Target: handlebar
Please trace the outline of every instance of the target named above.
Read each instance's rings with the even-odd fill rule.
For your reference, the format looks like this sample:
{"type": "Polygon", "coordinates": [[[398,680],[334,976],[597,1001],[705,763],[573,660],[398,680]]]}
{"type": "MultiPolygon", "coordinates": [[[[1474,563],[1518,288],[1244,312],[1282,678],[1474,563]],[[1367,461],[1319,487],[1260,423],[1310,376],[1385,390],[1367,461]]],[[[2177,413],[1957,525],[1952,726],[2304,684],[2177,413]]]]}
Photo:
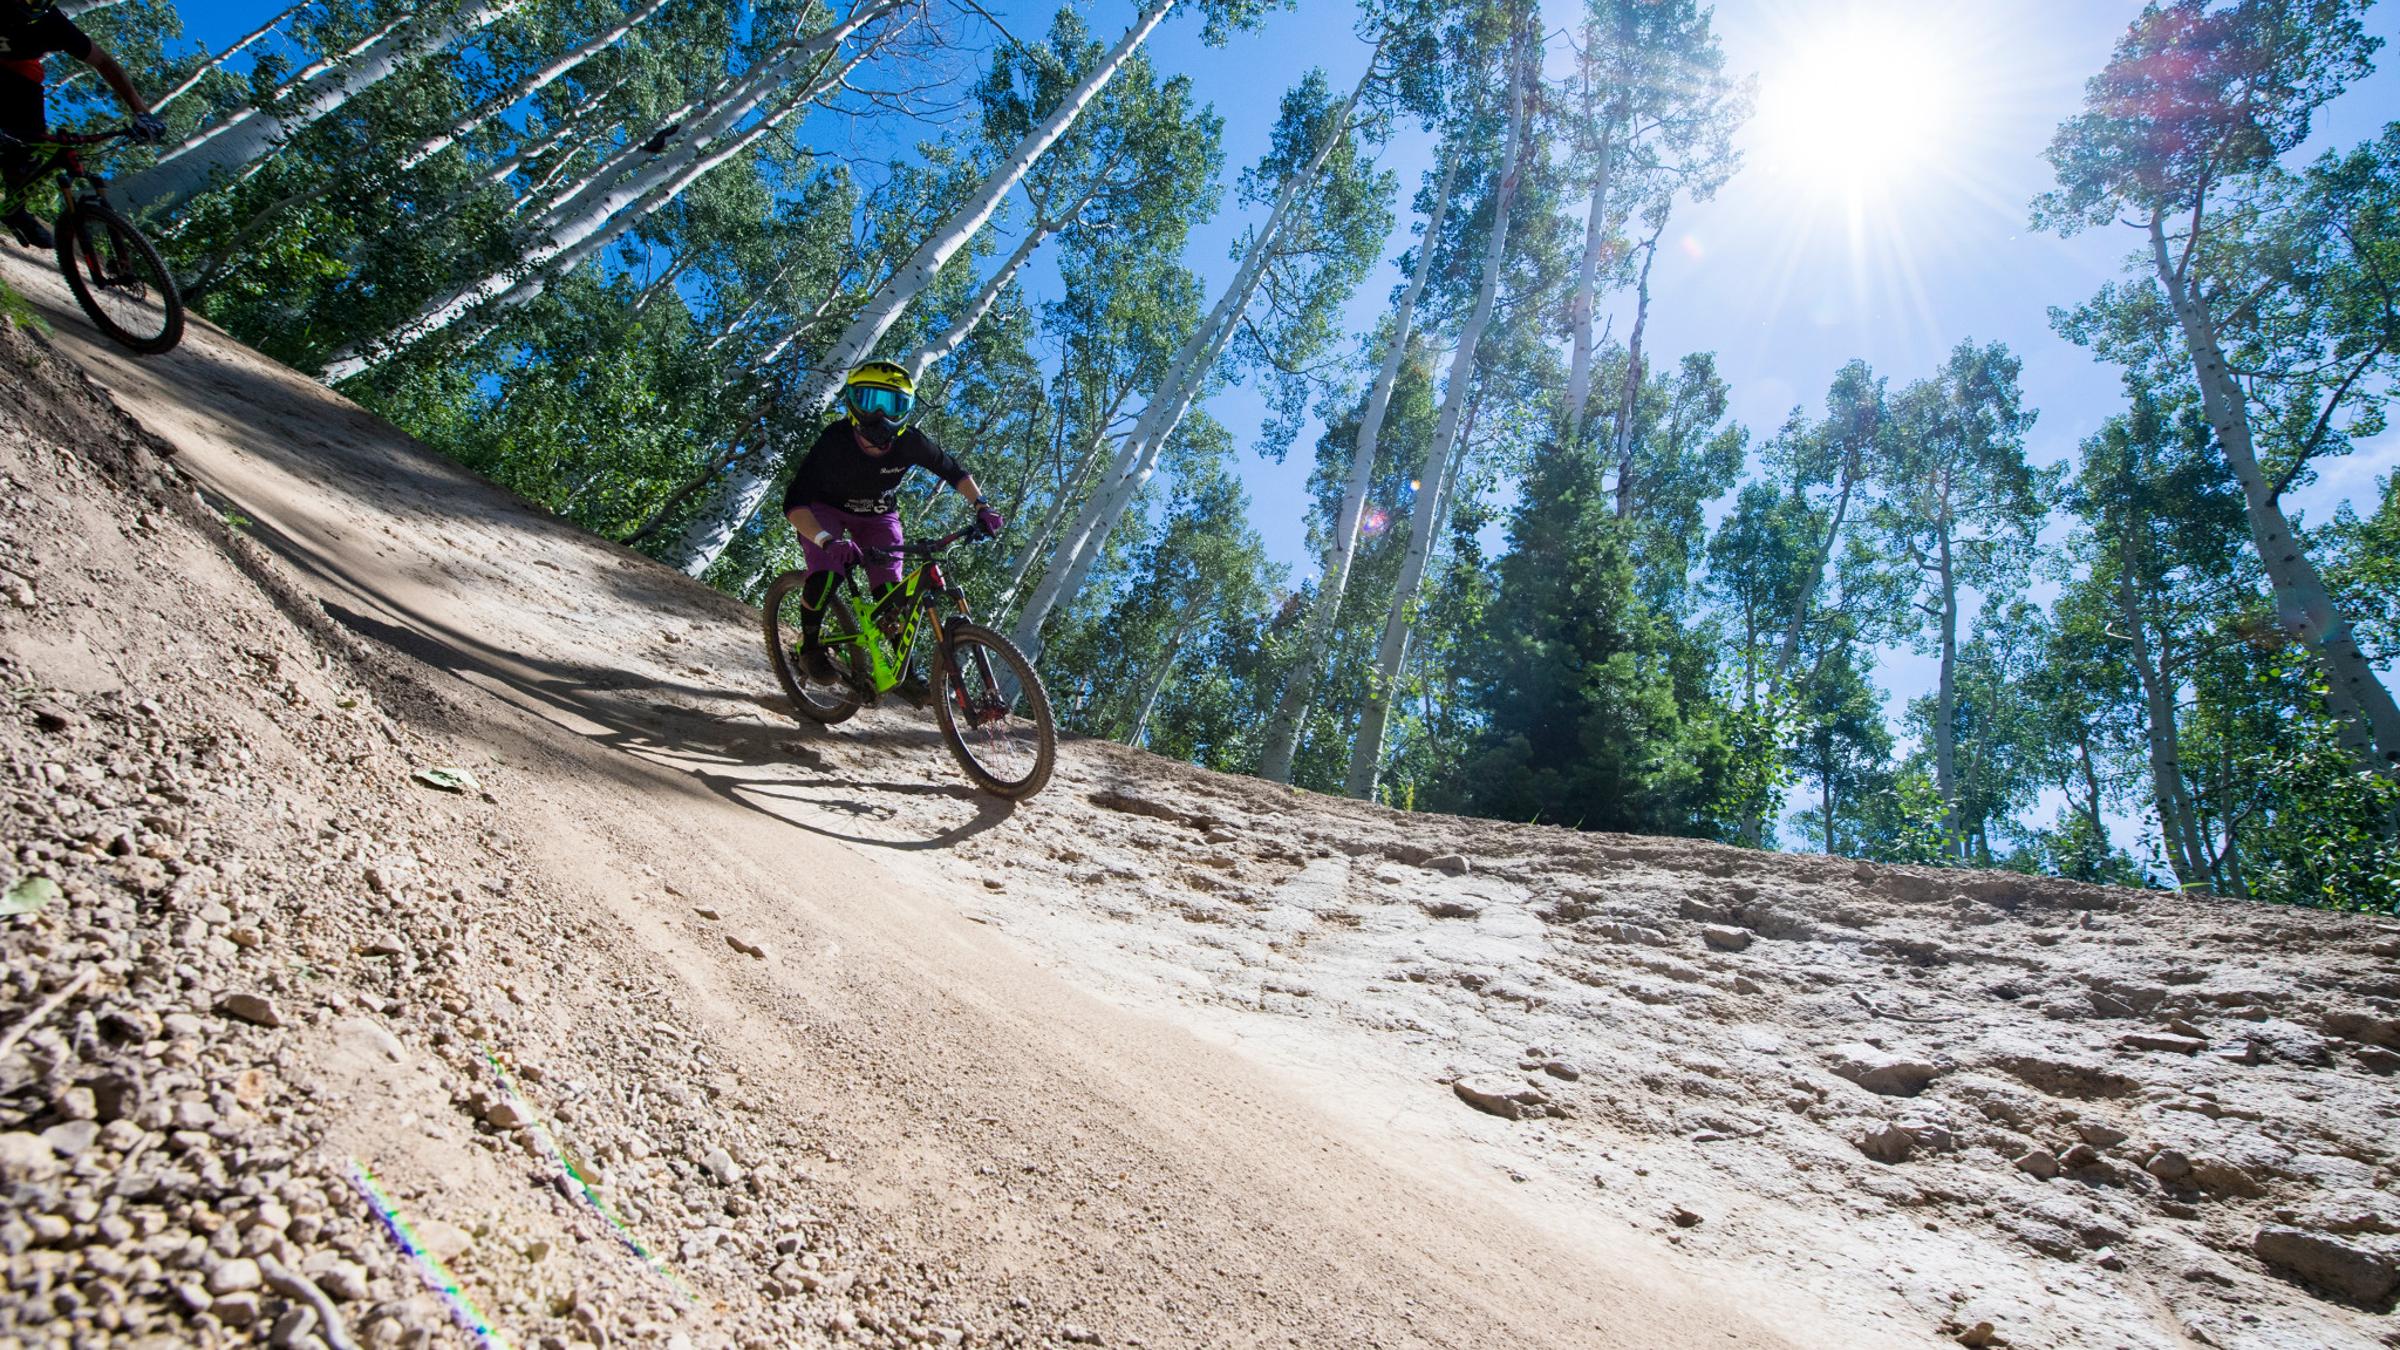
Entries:
{"type": "Polygon", "coordinates": [[[872,558],[937,557],[962,542],[971,543],[985,542],[997,536],[986,535],[972,525],[930,541],[920,542],[904,542],[894,550],[861,545],[862,555],[872,558]]]}
{"type": "Polygon", "coordinates": [[[51,139],[62,145],[80,147],[100,144],[121,139],[131,139],[134,133],[131,127],[127,126],[96,133],[79,133],[53,134],[51,139]]]}
{"type": "Polygon", "coordinates": [[[128,126],[97,133],[67,133],[53,132],[37,139],[25,139],[0,130],[0,143],[37,147],[48,145],[76,148],[90,146],[132,137],[134,131],[128,126]]]}

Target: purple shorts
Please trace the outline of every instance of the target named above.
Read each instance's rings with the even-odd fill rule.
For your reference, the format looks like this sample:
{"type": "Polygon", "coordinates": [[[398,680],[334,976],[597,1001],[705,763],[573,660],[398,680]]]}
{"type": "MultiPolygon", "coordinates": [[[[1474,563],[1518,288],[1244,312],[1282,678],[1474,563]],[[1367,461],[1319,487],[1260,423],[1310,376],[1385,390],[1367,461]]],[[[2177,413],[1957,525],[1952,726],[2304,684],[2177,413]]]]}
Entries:
{"type": "MultiPolygon", "coordinates": [[[[896,550],[904,540],[899,512],[860,514],[821,504],[805,504],[806,508],[819,524],[836,538],[847,536],[866,549],[896,550]]],[[[898,556],[878,557],[871,553],[862,568],[870,581],[878,586],[900,582],[904,570],[898,556]]],[[[829,564],[824,551],[813,540],[803,537],[801,542],[808,571],[814,573],[828,570],[829,564]]]]}

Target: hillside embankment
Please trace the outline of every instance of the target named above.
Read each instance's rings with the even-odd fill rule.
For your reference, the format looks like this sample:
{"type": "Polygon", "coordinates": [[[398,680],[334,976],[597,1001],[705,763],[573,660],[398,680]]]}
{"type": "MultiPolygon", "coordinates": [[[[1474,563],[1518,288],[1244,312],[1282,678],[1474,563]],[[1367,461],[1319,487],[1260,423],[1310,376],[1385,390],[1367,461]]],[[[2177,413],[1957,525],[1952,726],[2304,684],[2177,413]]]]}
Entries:
{"type": "Polygon", "coordinates": [[[0,894],[32,913],[0,919],[0,1344],[473,1344],[476,1320],[513,1345],[1058,1344],[2335,1346],[2390,1344],[2400,1248],[2394,1153],[2400,1130],[2400,925],[1988,874],[1947,873],[1399,813],[1201,772],[1108,744],[1070,742],[1049,792],[1013,810],[967,791],[923,718],[879,712],[827,733],[784,715],[745,608],[533,509],[203,325],[168,359],[133,363],[95,346],[52,279],[12,258],[7,277],[53,317],[51,339],[0,331],[0,894]]]}

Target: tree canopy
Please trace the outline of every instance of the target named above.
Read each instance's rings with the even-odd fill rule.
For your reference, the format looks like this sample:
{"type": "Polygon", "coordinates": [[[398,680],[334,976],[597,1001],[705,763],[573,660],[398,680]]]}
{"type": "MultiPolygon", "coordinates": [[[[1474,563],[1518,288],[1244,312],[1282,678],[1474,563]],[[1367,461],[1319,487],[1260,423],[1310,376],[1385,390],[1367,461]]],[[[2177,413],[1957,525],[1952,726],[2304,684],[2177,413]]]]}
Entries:
{"type": "MultiPolygon", "coordinates": [[[[1011,529],[957,573],[979,611],[1036,652],[1068,726],[1222,769],[1419,808],[2390,912],[2400,903],[2400,485],[2316,520],[2290,500],[2387,423],[2400,375],[2400,125],[2351,145],[2324,145],[2324,109],[2372,69],[2366,0],[2155,0],[2136,16],[2051,141],[2037,228],[2124,233],[2127,267],[2091,294],[2050,296],[2054,329],[2123,377],[2122,408],[2073,448],[2042,441],[2019,350],[1965,337],[1924,370],[1845,363],[1777,424],[1749,426],[1718,350],[1664,350],[1677,213],[1747,171],[1733,148],[1757,95],[1693,0],[1592,0],[1555,32],[1532,0],[1366,0],[1289,89],[1212,90],[1160,68],[1153,35],[1174,26],[1231,47],[1278,41],[1289,0],[1070,6],[1014,32],[968,1],[303,0],[216,53],[193,48],[172,0],[124,0],[87,18],[164,110],[171,136],[123,166],[119,196],[153,226],[197,310],[556,513],[753,599],[800,554],[772,501],[850,364],[881,354],[916,372],[921,427],[965,456],[1011,529]],[[1246,466],[1298,453],[1308,465],[1304,564],[1272,563],[1246,466]],[[1276,114],[1258,144],[1232,144],[1212,99],[1242,97],[1276,114]],[[1935,672],[1922,699],[1894,700],[1884,663],[1913,648],[1935,672]],[[1266,408],[1256,435],[1219,418],[1237,384],[1266,408]],[[1225,266],[1191,252],[1206,222],[1233,243],[1225,266]]],[[[115,115],[93,80],[64,84],[53,110],[68,125],[115,115]]],[[[954,519],[955,500],[917,485],[902,500],[910,529],[954,519]]]]}

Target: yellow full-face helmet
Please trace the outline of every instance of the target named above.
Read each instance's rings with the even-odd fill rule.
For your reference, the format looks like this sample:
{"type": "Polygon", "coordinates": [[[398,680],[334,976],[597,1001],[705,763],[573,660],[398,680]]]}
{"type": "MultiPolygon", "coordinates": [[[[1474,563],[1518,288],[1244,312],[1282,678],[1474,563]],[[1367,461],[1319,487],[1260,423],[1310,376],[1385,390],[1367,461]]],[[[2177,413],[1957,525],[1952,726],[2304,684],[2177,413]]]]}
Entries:
{"type": "Polygon", "coordinates": [[[877,360],[865,363],[852,370],[844,382],[842,404],[853,423],[871,431],[883,431],[904,424],[913,410],[915,398],[913,383],[906,369],[894,362],[877,360]]]}

